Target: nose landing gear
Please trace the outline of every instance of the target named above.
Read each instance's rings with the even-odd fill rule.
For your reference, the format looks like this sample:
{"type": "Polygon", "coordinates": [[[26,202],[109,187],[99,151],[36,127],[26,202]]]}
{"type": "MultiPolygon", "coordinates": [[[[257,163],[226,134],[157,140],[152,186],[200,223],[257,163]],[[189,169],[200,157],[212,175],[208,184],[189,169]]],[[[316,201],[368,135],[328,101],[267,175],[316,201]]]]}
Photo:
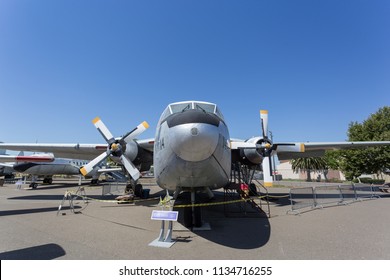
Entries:
{"type": "Polygon", "coordinates": [[[182,193],[184,205],[183,210],[183,223],[185,227],[194,230],[192,231],[207,230],[211,230],[210,225],[202,220],[202,210],[199,205],[200,199],[200,194],[195,191],[196,190],[191,189],[191,190],[183,194],[182,193]]]}

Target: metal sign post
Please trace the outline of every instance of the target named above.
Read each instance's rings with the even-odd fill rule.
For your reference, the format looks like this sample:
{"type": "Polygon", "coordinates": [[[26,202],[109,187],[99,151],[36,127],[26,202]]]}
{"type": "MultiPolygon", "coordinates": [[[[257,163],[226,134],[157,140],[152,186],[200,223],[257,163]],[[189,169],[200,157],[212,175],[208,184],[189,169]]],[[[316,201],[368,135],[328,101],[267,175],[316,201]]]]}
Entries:
{"type": "Polygon", "coordinates": [[[170,248],[176,241],[172,240],[173,221],[177,221],[178,217],[178,211],[153,210],[151,217],[152,220],[161,220],[161,227],[159,237],[150,243],[149,246],[168,248],[170,248]],[[164,238],[165,230],[165,221],[168,221],[168,230],[166,235],[164,238]]]}
{"type": "Polygon", "coordinates": [[[166,248],[170,248],[177,241],[173,241],[172,239],[173,221],[177,221],[178,217],[178,211],[172,211],[173,205],[172,198],[167,191],[166,195],[163,200],[160,196],[160,202],[159,204],[162,210],[152,210],[151,220],[161,220],[161,225],[159,237],[155,240],[150,243],[149,246],[159,247],[166,248]],[[165,230],[165,221],[168,221],[168,230],[166,235],[164,238],[165,230]],[[170,210],[164,210],[168,208],[170,210]]]}

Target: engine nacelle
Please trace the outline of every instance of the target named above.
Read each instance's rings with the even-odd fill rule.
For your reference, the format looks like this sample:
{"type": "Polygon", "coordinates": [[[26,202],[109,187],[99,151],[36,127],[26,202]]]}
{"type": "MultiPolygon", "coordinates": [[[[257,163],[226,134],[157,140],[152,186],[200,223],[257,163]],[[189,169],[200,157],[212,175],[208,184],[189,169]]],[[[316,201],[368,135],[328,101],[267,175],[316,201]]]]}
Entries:
{"type": "MultiPolygon", "coordinates": [[[[139,150],[138,145],[135,141],[131,140],[122,148],[123,155],[127,157],[131,162],[134,162],[135,160],[139,155],[139,150]]],[[[110,157],[113,161],[120,164],[121,163],[120,156],[115,154],[115,151],[110,157]]]]}
{"type": "MultiPolygon", "coordinates": [[[[249,148],[247,149],[242,149],[240,155],[241,155],[241,159],[243,162],[247,161],[245,162],[256,165],[261,164],[263,159],[262,150],[253,148],[249,148]]],[[[259,145],[265,142],[262,137],[254,137],[247,140],[245,141],[248,143],[252,143],[258,145],[259,145]]]]}
{"type": "Polygon", "coordinates": [[[135,141],[131,140],[132,141],[127,142],[126,147],[124,153],[124,154],[130,161],[134,162],[136,158],[137,158],[139,153],[139,149],[138,145],[135,141]]]}
{"type": "MultiPolygon", "coordinates": [[[[134,140],[131,140],[127,142],[125,147],[123,151],[123,155],[129,159],[135,166],[141,172],[150,170],[150,168],[153,163],[153,153],[140,147],[134,140]]],[[[111,159],[115,162],[120,164],[121,162],[120,157],[111,156],[111,159]]]]}
{"type": "Polygon", "coordinates": [[[128,142],[127,141],[126,148],[124,154],[139,170],[141,172],[150,170],[150,168],[153,163],[153,153],[149,151],[144,149],[135,142],[137,141],[132,140],[128,142]]]}

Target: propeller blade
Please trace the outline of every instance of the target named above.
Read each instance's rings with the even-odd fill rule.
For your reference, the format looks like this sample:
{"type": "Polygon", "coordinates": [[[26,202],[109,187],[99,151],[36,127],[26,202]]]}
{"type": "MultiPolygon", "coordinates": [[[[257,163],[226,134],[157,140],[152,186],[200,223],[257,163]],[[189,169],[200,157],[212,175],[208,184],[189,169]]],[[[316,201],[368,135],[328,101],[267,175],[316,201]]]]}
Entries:
{"type": "Polygon", "coordinates": [[[266,187],[272,187],[273,183],[272,172],[271,161],[271,157],[269,156],[267,156],[263,158],[262,165],[263,169],[264,185],[266,187]]]}
{"type": "Polygon", "coordinates": [[[143,122],[131,131],[122,137],[122,139],[126,142],[127,142],[135,138],[142,133],[148,128],[149,128],[149,124],[145,121],[143,122]]]}
{"type": "Polygon", "coordinates": [[[268,136],[268,110],[260,110],[260,115],[262,126],[263,134],[263,138],[267,138],[268,136]]]}
{"type": "Polygon", "coordinates": [[[110,155],[110,151],[106,151],[91,161],[86,165],[80,168],[80,173],[84,176],[88,175],[94,168],[96,166],[102,162],[104,160],[110,155]]]}
{"type": "Polygon", "coordinates": [[[133,165],[131,161],[129,161],[126,157],[122,155],[120,158],[121,162],[124,166],[127,171],[132,178],[133,180],[137,181],[139,179],[140,175],[140,173],[138,169],[133,165]]]}
{"type": "Polygon", "coordinates": [[[97,117],[92,121],[95,126],[104,138],[110,145],[111,143],[109,142],[113,142],[114,138],[113,136],[101,119],[98,117],[97,117]]]}

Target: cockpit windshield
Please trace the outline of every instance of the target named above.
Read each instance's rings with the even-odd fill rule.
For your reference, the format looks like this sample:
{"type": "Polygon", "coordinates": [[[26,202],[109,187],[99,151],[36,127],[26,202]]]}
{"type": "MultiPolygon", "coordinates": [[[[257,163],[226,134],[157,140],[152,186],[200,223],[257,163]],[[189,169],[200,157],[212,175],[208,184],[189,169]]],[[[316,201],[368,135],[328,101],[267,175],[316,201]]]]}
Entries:
{"type": "Polygon", "coordinates": [[[182,112],[187,110],[192,109],[192,104],[190,103],[181,103],[177,104],[172,104],[168,107],[170,107],[171,114],[182,112]]]}
{"type": "Polygon", "coordinates": [[[224,120],[223,115],[219,112],[221,111],[217,108],[216,104],[204,102],[193,101],[189,101],[187,102],[183,102],[173,103],[169,105],[168,106],[164,111],[160,119],[160,122],[172,114],[183,112],[187,110],[198,110],[202,111],[206,113],[209,113],[217,115],[222,121],[224,120]]]}

